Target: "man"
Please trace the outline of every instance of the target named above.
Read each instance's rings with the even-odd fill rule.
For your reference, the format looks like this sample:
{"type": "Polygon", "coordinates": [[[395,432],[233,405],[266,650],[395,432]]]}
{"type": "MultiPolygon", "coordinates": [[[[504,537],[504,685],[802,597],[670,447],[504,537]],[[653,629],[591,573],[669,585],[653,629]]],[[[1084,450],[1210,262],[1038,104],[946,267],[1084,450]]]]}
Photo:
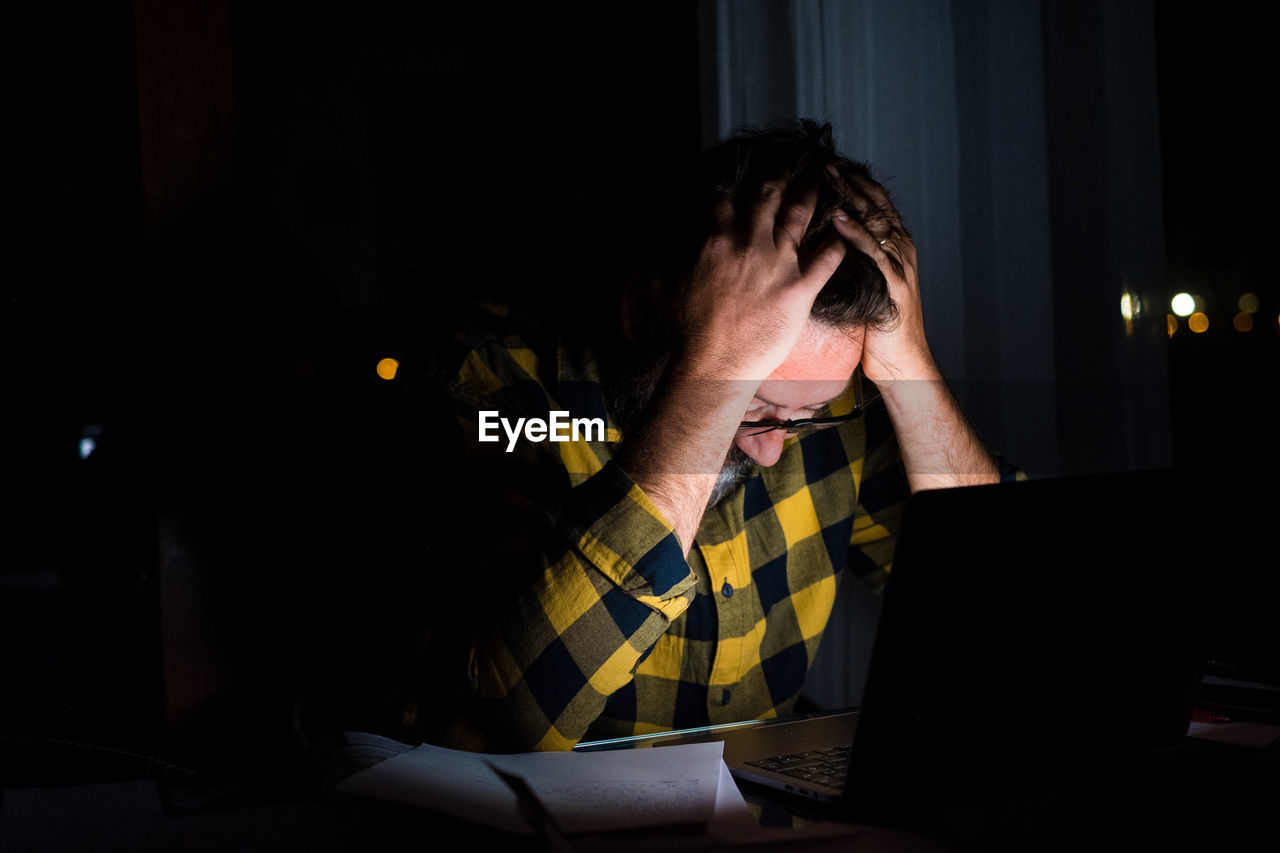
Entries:
{"type": "MultiPolygon", "coordinates": [[[[708,201],[680,205],[652,276],[637,278],[623,299],[622,332],[639,356],[623,379],[595,349],[552,340],[514,316],[476,322],[458,332],[441,365],[467,454],[459,482],[447,488],[454,514],[439,535],[460,548],[433,569],[448,578],[433,639],[442,680],[460,677],[462,712],[431,740],[478,749],[565,749],[586,736],[610,736],[784,714],[792,711],[834,602],[837,579],[846,565],[873,584],[890,568],[894,534],[906,490],[994,482],[1001,476],[942,381],[925,339],[913,242],[885,193],[863,167],[835,154],[828,127],[805,123],[730,139],[706,155],[697,188],[708,201]],[[522,424],[554,422],[557,411],[605,426],[601,434],[554,439],[555,428],[520,431],[522,424]]],[[[421,700],[419,712],[453,709],[439,694],[421,700]]]]}

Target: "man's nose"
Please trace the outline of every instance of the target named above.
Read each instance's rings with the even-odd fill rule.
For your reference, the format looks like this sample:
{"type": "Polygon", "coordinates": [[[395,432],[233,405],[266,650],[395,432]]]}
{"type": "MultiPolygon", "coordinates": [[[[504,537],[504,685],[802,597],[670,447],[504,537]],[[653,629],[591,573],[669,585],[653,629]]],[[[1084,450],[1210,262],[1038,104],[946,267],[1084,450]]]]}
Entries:
{"type": "Polygon", "coordinates": [[[774,465],[780,457],[787,434],[782,430],[773,430],[739,439],[739,448],[756,462],[759,466],[766,467],[774,465]]]}

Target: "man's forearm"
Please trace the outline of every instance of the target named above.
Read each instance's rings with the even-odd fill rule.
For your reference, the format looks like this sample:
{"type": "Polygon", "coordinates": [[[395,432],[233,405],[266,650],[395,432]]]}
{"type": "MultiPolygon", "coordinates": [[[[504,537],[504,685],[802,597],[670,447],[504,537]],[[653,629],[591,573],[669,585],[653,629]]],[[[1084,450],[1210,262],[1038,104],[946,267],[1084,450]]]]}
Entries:
{"type": "Polygon", "coordinates": [[[632,434],[625,437],[616,461],[642,489],[674,529],[687,555],[716,481],[732,443],[735,431],[755,391],[753,382],[708,377],[693,364],[673,359],[664,380],[632,434]]]}
{"type": "Polygon", "coordinates": [[[994,458],[975,433],[935,365],[925,361],[916,370],[904,371],[903,377],[883,383],[878,386],[887,407],[901,451],[911,491],[993,483],[1000,479],[994,458]]]}

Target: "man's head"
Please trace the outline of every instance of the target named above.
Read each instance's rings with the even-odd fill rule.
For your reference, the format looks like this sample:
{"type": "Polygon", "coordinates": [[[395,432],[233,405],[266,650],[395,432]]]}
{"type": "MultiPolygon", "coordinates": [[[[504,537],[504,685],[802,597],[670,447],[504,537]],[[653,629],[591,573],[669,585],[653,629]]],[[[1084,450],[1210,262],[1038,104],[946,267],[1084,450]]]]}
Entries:
{"type": "MultiPolygon", "coordinates": [[[[689,276],[712,227],[711,217],[716,199],[728,196],[744,215],[765,182],[785,178],[793,191],[801,192],[815,184],[818,188],[817,204],[799,248],[801,265],[809,261],[836,232],[833,217],[841,210],[860,222],[868,218],[845,188],[854,184],[853,177],[871,178],[868,166],[840,155],[834,148],[830,126],[802,120],[766,128],[743,130],[701,154],[673,191],[664,193],[663,209],[649,213],[656,225],[648,252],[649,275],[667,287],[670,304],[679,304],[675,294],[689,276]],[[845,179],[842,183],[830,179],[827,170],[833,166],[845,179]]],[[[882,272],[868,256],[853,249],[846,256],[816,298],[811,316],[818,324],[849,330],[892,325],[898,317],[882,272]]]]}
{"type": "MultiPolygon", "coordinates": [[[[683,186],[668,198],[652,252],[649,276],[637,280],[624,299],[624,325],[629,337],[645,345],[652,355],[637,375],[645,377],[628,392],[634,405],[654,389],[661,372],[660,361],[682,321],[675,306],[711,229],[710,215],[714,201],[728,196],[742,214],[755,201],[764,182],[785,178],[792,192],[818,187],[817,204],[798,249],[802,266],[836,235],[833,219],[839,210],[864,223],[876,212],[862,209],[847,188],[870,176],[867,167],[835,152],[830,126],[802,120],[791,124],[740,132],[701,155],[683,186]],[[845,180],[834,180],[828,172],[833,166],[845,180]]],[[[866,328],[886,328],[897,321],[897,311],[883,274],[870,257],[852,247],[816,298],[804,336],[774,375],[762,378],[756,397],[742,419],[778,421],[813,417],[824,404],[842,395],[861,357],[866,328]]],[[[712,501],[719,500],[759,465],[773,465],[779,457],[786,434],[778,431],[736,437],[712,501]]]]}

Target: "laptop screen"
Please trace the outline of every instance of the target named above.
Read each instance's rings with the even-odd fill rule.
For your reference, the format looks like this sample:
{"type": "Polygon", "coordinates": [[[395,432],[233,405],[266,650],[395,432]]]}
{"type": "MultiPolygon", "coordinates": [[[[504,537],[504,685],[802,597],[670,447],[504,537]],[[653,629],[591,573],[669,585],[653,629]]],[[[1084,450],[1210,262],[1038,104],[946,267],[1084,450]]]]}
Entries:
{"type": "Polygon", "coordinates": [[[1163,470],[1033,481],[918,493],[908,503],[868,677],[864,704],[846,789],[846,800],[881,804],[961,802],[1030,786],[1054,785],[1148,753],[1152,747],[1175,743],[1185,734],[1199,679],[1207,614],[1200,588],[1203,558],[1183,534],[1194,511],[1175,471],[1163,470]]]}

